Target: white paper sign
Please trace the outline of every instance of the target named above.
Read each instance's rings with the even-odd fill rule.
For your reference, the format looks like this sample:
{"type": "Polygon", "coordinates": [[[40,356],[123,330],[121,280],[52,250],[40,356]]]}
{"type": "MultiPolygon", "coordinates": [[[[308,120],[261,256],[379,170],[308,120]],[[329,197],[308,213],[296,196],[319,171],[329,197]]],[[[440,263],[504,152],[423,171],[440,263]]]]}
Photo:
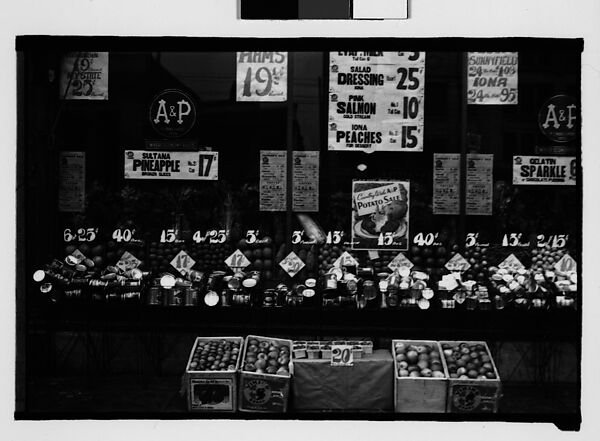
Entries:
{"type": "Polygon", "coordinates": [[[518,104],[518,53],[514,52],[469,52],[468,57],[468,104],[474,104],[495,105],[518,104]]]}
{"type": "Polygon", "coordinates": [[[293,211],[306,212],[319,212],[319,151],[294,151],[293,154],[293,211]]]}
{"type": "Polygon", "coordinates": [[[554,266],[557,271],[565,273],[566,272],[577,271],[577,263],[569,254],[565,254],[554,266]]]}
{"type": "Polygon", "coordinates": [[[513,156],[513,184],[518,185],[576,185],[576,174],[577,166],[575,157],[553,156],[513,156]]]}
{"type": "Polygon", "coordinates": [[[398,254],[388,265],[388,267],[394,271],[395,271],[401,268],[406,268],[410,269],[415,265],[402,253],[398,253],[398,254]]]}
{"type": "Polygon", "coordinates": [[[328,146],[329,150],[353,151],[378,151],[419,152],[423,151],[425,80],[425,52],[331,52],[329,70],[329,107],[328,146]]]}
{"type": "Polygon", "coordinates": [[[59,192],[58,199],[59,211],[64,212],[83,212],[85,208],[85,185],[86,169],[85,152],[67,151],[61,151],[59,154],[59,192]]]}
{"type": "Polygon", "coordinates": [[[287,152],[276,150],[260,150],[260,184],[259,205],[260,211],[285,211],[287,206],[287,152]]]}
{"type": "Polygon", "coordinates": [[[434,153],[433,166],[433,213],[436,215],[458,215],[460,210],[460,161],[461,157],[459,153],[434,153]]]}
{"type": "Polygon", "coordinates": [[[458,271],[463,272],[468,270],[471,266],[469,262],[459,253],[456,253],[444,266],[450,271],[458,271]]]}
{"type": "Polygon", "coordinates": [[[165,179],[188,180],[218,180],[218,152],[207,151],[197,152],[161,151],[125,150],[124,155],[124,175],[125,179],[165,179]]]}
{"type": "Polygon", "coordinates": [[[360,264],[356,260],[351,254],[346,251],[333,263],[334,268],[335,267],[350,266],[357,266],[360,264]]]}
{"type": "Polygon", "coordinates": [[[520,269],[524,269],[525,267],[515,255],[511,253],[505,260],[498,265],[499,268],[506,269],[513,271],[516,271],[520,269]]]}
{"type": "Polygon", "coordinates": [[[124,272],[138,267],[142,262],[132,254],[125,250],[125,253],[121,256],[120,260],[115,264],[120,270],[124,272]]]}
{"type": "Polygon", "coordinates": [[[305,264],[296,254],[292,251],[279,264],[290,277],[293,277],[304,268],[305,264]]]}
{"type": "Polygon", "coordinates": [[[60,84],[59,91],[61,99],[74,100],[108,100],[108,72],[109,52],[69,52],[64,54],[61,63],[60,84]]]}
{"type": "Polygon", "coordinates": [[[182,250],[176,255],[170,263],[173,267],[183,275],[187,274],[196,262],[186,252],[182,250]]]}
{"type": "Polygon", "coordinates": [[[237,101],[252,101],[275,102],[287,101],[287,88],[288,52],[236,52],[237,68],[237,94],[236,92],[237,101]]]}
{"type": "Polygon", "coordinates": [[[245,255],[238,249],[230,255],[224,262],[230,268],[235,270],[238,269],[244,270],[243,269],[250,265],[251,262],[247,259],[245,255]]]}
{"type": "Polygon", "coordinates": [[[353,366],[353,347],[350,345],[332,345],[331,356],[331,366],[342,366],[349,367],[353,366]]]}
{"type": "Polygon", "coordinates": [[[492,215],[493,207],[493,154],[467,154],[466,187],[466,215],[492,215]]]}

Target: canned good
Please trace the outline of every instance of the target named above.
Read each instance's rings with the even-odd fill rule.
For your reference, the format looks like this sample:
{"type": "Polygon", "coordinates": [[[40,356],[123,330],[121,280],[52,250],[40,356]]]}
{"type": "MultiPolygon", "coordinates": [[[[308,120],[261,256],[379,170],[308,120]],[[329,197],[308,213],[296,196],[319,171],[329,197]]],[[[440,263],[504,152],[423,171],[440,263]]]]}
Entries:
{"type": "Polygon", "coordinates": [[[363,284],[363,291],[362,289],[363,294],[367,300],[372,300],[376,298],[378,293],[374,281],[370,280],[366,280],[363,284]]]}
{"type": "Polygon", "coordinates": [[[497,295],[494,298],[494,308],[498,310],[501,310],[505,308],[505,304],[504,300],[501,296],[497,295]]]}
{"type": "Polygon", "coordinates": [[[124,276],[128,278],[137,280],[141,280],[143,276],[142,271],[136,268],[127,271],[123,273],[124,276]]]}
{"type": "Polygon", "coordinates": [[[185,288],[184,295],[184,305],[187,306],[197,306],[198,304],[198,289],[194,287],[190,286],[189,286],[185,288]]]}
{"type": "Polygon", "coordinates": [[[304,291],[305,290],[307,289],[306,285],[299,283],[301,284],[297,284],[294,288],[294,291],[297,295],[302,296],[304,291]]]}
{"type": "Polygon", "coordinates": [[[209,291],[205,294],[204,299],[204,303],[208,306],[213,307],[211,306],[216,306],[219,302],[219,298],[218,294],[214,291],[209,291]]]}
{"type": "Polygon", "coordinates": [[[311,288],[308,288],[304,290],[302,295],[307,298],[311,298],[315,296],[316,292],[315,290],[311,288]]]}
{"type": "Polygon", "coordinates": [[[197,270],[191,270],[187,275],[188,279],[192,282],[197,283],[203,282],[202,281],[204,277],[204,273],[197,270]]]}
{"type": "Polygon", "coordinates": [[[337,280],[342,280],[344,273],[342,269],[337,267],[332,267],[328,272],[327,274],[331,274],[334,275],[337,280]]]}
{"type": "Polygon", "coordinates": [[[338,278],[335,273],[328,273],[324,275],[324,289],[327,290],[337,290],[338,288],[338,278]]]}
{"type": "Polygon", "coordinates": [[[163,303],[162,298],[162,291],[160,287],[155,285],[149,288],[147,292],[147,299],[146,303],[149,305],[160,305],[163,303]]]}
{"type": "Polygon", "coordinates": [[[183,303],[183,288],[179,287],[174,287],[168,290],[167,291],[167,306],[181,306],[183,303]]]}
{"type": "Polygon", "coordinates": [[[307,280],[306,278],[305,285],[309,288],[315,288],[316,286],[316,279],[312,278],[308,278],[307,280]]]}
{"type": "Polygon", "coordinates": [[[374,269],[370,267],[364,267],[362,268],[358,268],[357,271],[357,276],[360,278],[373,278],[374,276],[374,269]]]}

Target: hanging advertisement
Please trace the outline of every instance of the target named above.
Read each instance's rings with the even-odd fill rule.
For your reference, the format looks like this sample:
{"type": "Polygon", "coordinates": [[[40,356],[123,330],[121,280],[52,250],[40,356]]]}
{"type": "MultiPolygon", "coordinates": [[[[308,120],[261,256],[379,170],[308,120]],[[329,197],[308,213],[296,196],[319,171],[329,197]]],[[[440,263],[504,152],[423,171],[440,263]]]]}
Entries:
{"type": "Polygon", "coordinates": [[[64,54],[61,60],[61,68],[59,86],[60,98],[68,100],[108,100],[108,80],[109,52],[69,52],[64,54]]]}
{"type": "Polygon", "coordinates": [[[287,100],[288,52],[249,52],[236,52],[236,58],[237,70],[236,79],[236,101],[244,101],[283,102],[287,100]]]}
{"type": "Polygon", "coordinates": [[[377,180],[373,181],[356,181],[352,182],[352,223],[351,227],[352,243],[352,249],[369,249],[406,251],[408,247],[409,227],[410,185],[408,181],[377,180]]]}
{"type": "Polygon", "coordinates": [[[492,215],[493,195],[493,154],[467,154],[466,181],[466,215],[492,215]]]}
{"type": "Polygon", "coordinates": [[[576,174],[577,166],[575,157],[549,156],[513,156],[513,184],[518,185],[576,185],[576,174]]]}
{"type": "Polygon", "coordinates": [[[165,179],[188,180],[218,180],[218,152],[209,151],[195,152],[161,151],[127,150],[124,153],[124,175],[125,179],[165,179]]]}
{"type": "Polygon", "coordinates": [[[518,52],[468,52],[468,104],[493,105],[499,105],[518,104],[518,52]]]}
{"type": "Polygon", "coordinates": [[[461,157],[459,153],[435,153],[433,161],[434,165],[433,174],[433,211],[434,215],[458,215],[460,211],[460,161],[461,157]]]}
{"type": "Polygon", "coordinates": [[[59,211],[64,212],[83,212],[85,205],[85,178],[86,174],[85,163],[85,152],[75,151],[59,151],[59,195],[58,199],[59,211]]]}
{"type": "Polygon", "coordinates": [[[547,100],[541,108],[538,114],[538,122],[540,129],[545,136],[553,142],[564,143],[571,141],[575,139],[579,130],[578,117],[578,107],[577,102],[574,97],[563,95],[558,95],[547,100]]]}
{"type": "Polygon", "coordinates": [[[319,212],[319,151],[293,151],[293,211],[306,212],[319,212]]]}
{"type": "Polygon", "coordinates": [[[154,97],[150,106],[149,117],[152,128],[160,135],[166,138],[175,138],[180,137],[188,133],[196,123],[196,108],[194,102],[190,96],[181,90],[175,89],[167,89],[162,91],[154,97]]]}
{"type": "Polygon", "coordinates": [[[423,152],[425,73],[425,52],[330,52],[329,79],[328,149],[340,151],[368,151],[423,152]]]}
{"type": "Polygon", "coordinates": [[[260,186],[259,207],[260,211],[286,211],[287,207],[287,152],[276,150],[260,150],[260,186]]]}

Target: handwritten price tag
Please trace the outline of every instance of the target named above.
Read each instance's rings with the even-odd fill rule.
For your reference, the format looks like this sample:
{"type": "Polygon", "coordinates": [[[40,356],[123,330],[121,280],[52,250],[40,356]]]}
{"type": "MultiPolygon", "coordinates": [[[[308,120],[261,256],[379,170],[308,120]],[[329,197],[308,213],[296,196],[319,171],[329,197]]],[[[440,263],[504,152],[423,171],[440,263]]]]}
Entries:
{"type": "Polygon", "coordinates": [[[356,260],[351,254],[346,251],[333,263],[334,268],[335,267],[348,266],[357,266],[360,264],[356,260]]]}
{"type": "Polygon", "coordinates": [[[353,357],[352,346],[348,345],[332,345],[331,358],[331,366],[343,366],[347,367],[349,366],[353,366],[353,357]]]}
{"type": "Polygon", "coordinates": [[[242,270],[248,266],[252,263],[247,259],[245,255],[238,249],[233,253],[224,261],[227,266],[235,270],[238,269],[242,270]]]}
{"type": "Polygon", "coordinates": [[[305,264],[294,252],[292,252],[282,260],[279,265],[283,268],[290,277],[293,277],[304,268],[305,264]]]}
{"type": "Polygon", "coordinates": [[[457,271],[461,272],[466,271],[472,266],[470,264],[461,254],[457,253],[444,265],[450,271],[457,271]]]}
{"type": "Polygon", "coordinates": [[[183,275],[187,274],[196,262],[186,252],[182,250],[173,259],[170,263],[173,267],[183,275]]]}
{"type": "Polygon", "coordinates": [[[132,254],[127,251],[121,256],[121,258],[116,264],[117,267],[123,271],[127,271],[138,267],[142,262],[132,254]]]}

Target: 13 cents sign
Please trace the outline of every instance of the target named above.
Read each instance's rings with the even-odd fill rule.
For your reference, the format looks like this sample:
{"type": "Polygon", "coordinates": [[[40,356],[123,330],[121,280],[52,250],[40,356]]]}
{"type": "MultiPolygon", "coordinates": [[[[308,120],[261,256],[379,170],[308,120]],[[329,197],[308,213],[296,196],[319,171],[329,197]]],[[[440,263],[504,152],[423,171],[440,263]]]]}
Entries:
{"type": "Polygon", "coordinates": [[[167,138],[173,138],[180,137],[188,133],[194,125],[196,121],[196,111],[194,102],[187,94],[179,90],[173,89],[168,89],[159,93],[153,100],[150,107],[150,112],[149,116],[151,125],[157,133],[167,138]]]}
{"type": "Polygon", "coordinates": [[[538,116],[539,127],[543,134],[549,139],[555,142],[564,143],[571,141],[576,138],[578,126],[578,107],[575,98],[565,95],[557,95],[546,101],[540,110],[538,116]]]}

